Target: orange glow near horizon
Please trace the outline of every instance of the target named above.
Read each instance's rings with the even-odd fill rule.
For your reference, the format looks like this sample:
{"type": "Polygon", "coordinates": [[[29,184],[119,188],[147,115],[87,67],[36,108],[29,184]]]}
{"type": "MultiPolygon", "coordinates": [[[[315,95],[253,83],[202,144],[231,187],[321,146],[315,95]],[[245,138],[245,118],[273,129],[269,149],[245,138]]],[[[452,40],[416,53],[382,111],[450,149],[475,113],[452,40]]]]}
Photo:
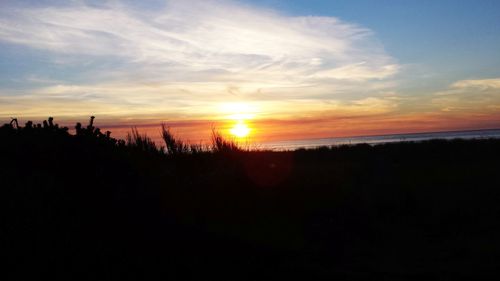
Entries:
{"type": "MultiPolygon", "coordinates": [[[[345,137],[407,133],[446,131],[478,129],[500,129],[500,112],[437,112],[406,114],[396,114],[392,113],[362,116],[346,116],[339,114],[318,114],[307,116],[297,116],[293,118],[270,118],[269,109],[264,107],[257,108],[240,104],[236,106],[224,105],[221,110],[214,111],[214,118],[198,119],[178,119],[164,116],[143,118],[114,118],[96,114],[96,119],[94,125],[104,131],[112,131],[112,137],[124,139],[134,126],[141,132],[148,135],[158,144],[163,144],[161,137],[161,123],[166,123],[172,130],[175,136],[189,143],[196,144],[210,144],[211,136],[213,128],[223,133],[226,137],[254,144],[285,140],[300,140],[318,138],[345,137]]],[[[69,127],[71,133],[77,121],[87,125],[88,117],[74,118],[70,119],[55,115],[55,122],[63,126],[69,127]]],[[[47,117],[25,117],[17,119],[21,125],[29,120],[39,123],[47,117]]],[[[8,123],[10,119],[4,118],[3,122],[8,123]]]]}
{"type": "MultiPolygon", "coordinates": [[[[500,128],[500,115],[489,116],[470,114],[464,117],[441,113],[443,114],[411,114],[394,117],[389,115],[369,118],[342,118],[335,116],[325,116],[321,118],[285,119],[231,119],[227,117],[222,120],[201,120],[165,121],[171,127],[175,135],[184,140],[191,143],[209,143],[212,129],[215,128],[223,132],[226,136],[258,143],[271,141],[294,140],[314,138],[347,137],[354,136],[428,132],[455,130],[467,130],[477,128],[481,129],[500,128]]],[[[161,144],[160,125],[162,121],[139,124],[134,123],[140,131],[147,134],[161,144]]],[[[131,125],[107,126],[97,120],[96,125],[104,130],[109,130],[113,132],[112,136],[122,138],[130,131],[131,125]]]]}

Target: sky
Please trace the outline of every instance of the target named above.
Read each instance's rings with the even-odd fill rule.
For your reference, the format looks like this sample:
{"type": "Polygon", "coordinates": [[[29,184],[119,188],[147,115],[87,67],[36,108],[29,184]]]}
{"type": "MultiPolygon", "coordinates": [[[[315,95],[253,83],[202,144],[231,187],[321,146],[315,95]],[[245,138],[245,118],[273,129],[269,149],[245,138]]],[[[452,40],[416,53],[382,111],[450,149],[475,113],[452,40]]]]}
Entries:
{"type": "Polygon", "coordinates": [[[229,133],[240,125],[251,132],[249,137],[258,141],[455,130],[500,128],[500,6],[499,0],[377,0],[264,0],[246,1],[242,0],[88,1],[7,1],[0,1],[0,123],[9,122],[11,117],[38,122],[51,115],[60,123],[69,125],[95,114],[97,126],[110,129],[119,138],[133,126],[153,134],[158,133],[160,123],[165,122],[180,136],[194,142],[206,139],[213,126],[229,133]]]}

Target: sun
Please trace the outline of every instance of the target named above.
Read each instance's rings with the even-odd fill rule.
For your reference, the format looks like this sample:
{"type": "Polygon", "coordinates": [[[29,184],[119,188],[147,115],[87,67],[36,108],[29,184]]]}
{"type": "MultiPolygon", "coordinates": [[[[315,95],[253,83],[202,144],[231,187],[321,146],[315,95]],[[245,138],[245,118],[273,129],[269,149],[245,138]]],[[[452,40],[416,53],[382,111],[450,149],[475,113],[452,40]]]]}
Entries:
{"type": "Polygon", "coordinates": [[[248,136],[251,130],[248,126],[244,121],[240,120],[230,129],[230,133],[234,136],[239,138],[243,138],[248,136]]]}
{"type": "Polygon", "coordinates": [[[219,111],[224,119],[231,123],[228,127],[228,133],[234,137],[239,138],[244,138],[248,137],[253,130],[249,124],[249,120],[252,120],[259,111],[258,107],[254,104],[241,102],[237,103],[224,103],[219,105],[219,111]]]}

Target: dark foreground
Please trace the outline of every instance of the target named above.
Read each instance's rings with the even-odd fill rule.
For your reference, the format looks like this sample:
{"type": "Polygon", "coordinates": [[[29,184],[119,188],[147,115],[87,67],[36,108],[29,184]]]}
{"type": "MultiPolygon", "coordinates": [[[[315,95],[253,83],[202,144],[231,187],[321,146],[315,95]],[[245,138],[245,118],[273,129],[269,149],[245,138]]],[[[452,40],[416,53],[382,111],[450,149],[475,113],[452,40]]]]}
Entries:
{"type": "Polygon", "coordinates": [[[374,146],[360,145],[289,152],[244,152],[233,148],[216,152],[160,153],[136,139],[128,143],[118,142],[99,132],[80,130],[76,137],[50,124],[46,128],[16,129],[12,126],[0,127],[0,202],[1,206],[0,253],[4,258],[2,280],[157,280],[454,280],[467,277],[472,280],[495,279],[500,276],[500,140],[479,140],[429,141],[418,143],[400,143],[374,146]]]}

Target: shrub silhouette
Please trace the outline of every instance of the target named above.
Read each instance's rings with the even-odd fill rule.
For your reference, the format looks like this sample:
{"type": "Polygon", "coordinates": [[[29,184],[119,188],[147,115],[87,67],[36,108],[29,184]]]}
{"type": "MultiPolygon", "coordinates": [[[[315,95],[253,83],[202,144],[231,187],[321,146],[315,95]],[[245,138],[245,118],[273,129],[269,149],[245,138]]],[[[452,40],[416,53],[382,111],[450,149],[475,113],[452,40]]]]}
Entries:
{"type": "Polygon", "coordinates": [[[12,125],[13,129],[15,124],[15,128],[18,129],[19,127],[17,118],[12,118],[11,123],[10,121],[10,125],[11,127],[12,125]]]}

